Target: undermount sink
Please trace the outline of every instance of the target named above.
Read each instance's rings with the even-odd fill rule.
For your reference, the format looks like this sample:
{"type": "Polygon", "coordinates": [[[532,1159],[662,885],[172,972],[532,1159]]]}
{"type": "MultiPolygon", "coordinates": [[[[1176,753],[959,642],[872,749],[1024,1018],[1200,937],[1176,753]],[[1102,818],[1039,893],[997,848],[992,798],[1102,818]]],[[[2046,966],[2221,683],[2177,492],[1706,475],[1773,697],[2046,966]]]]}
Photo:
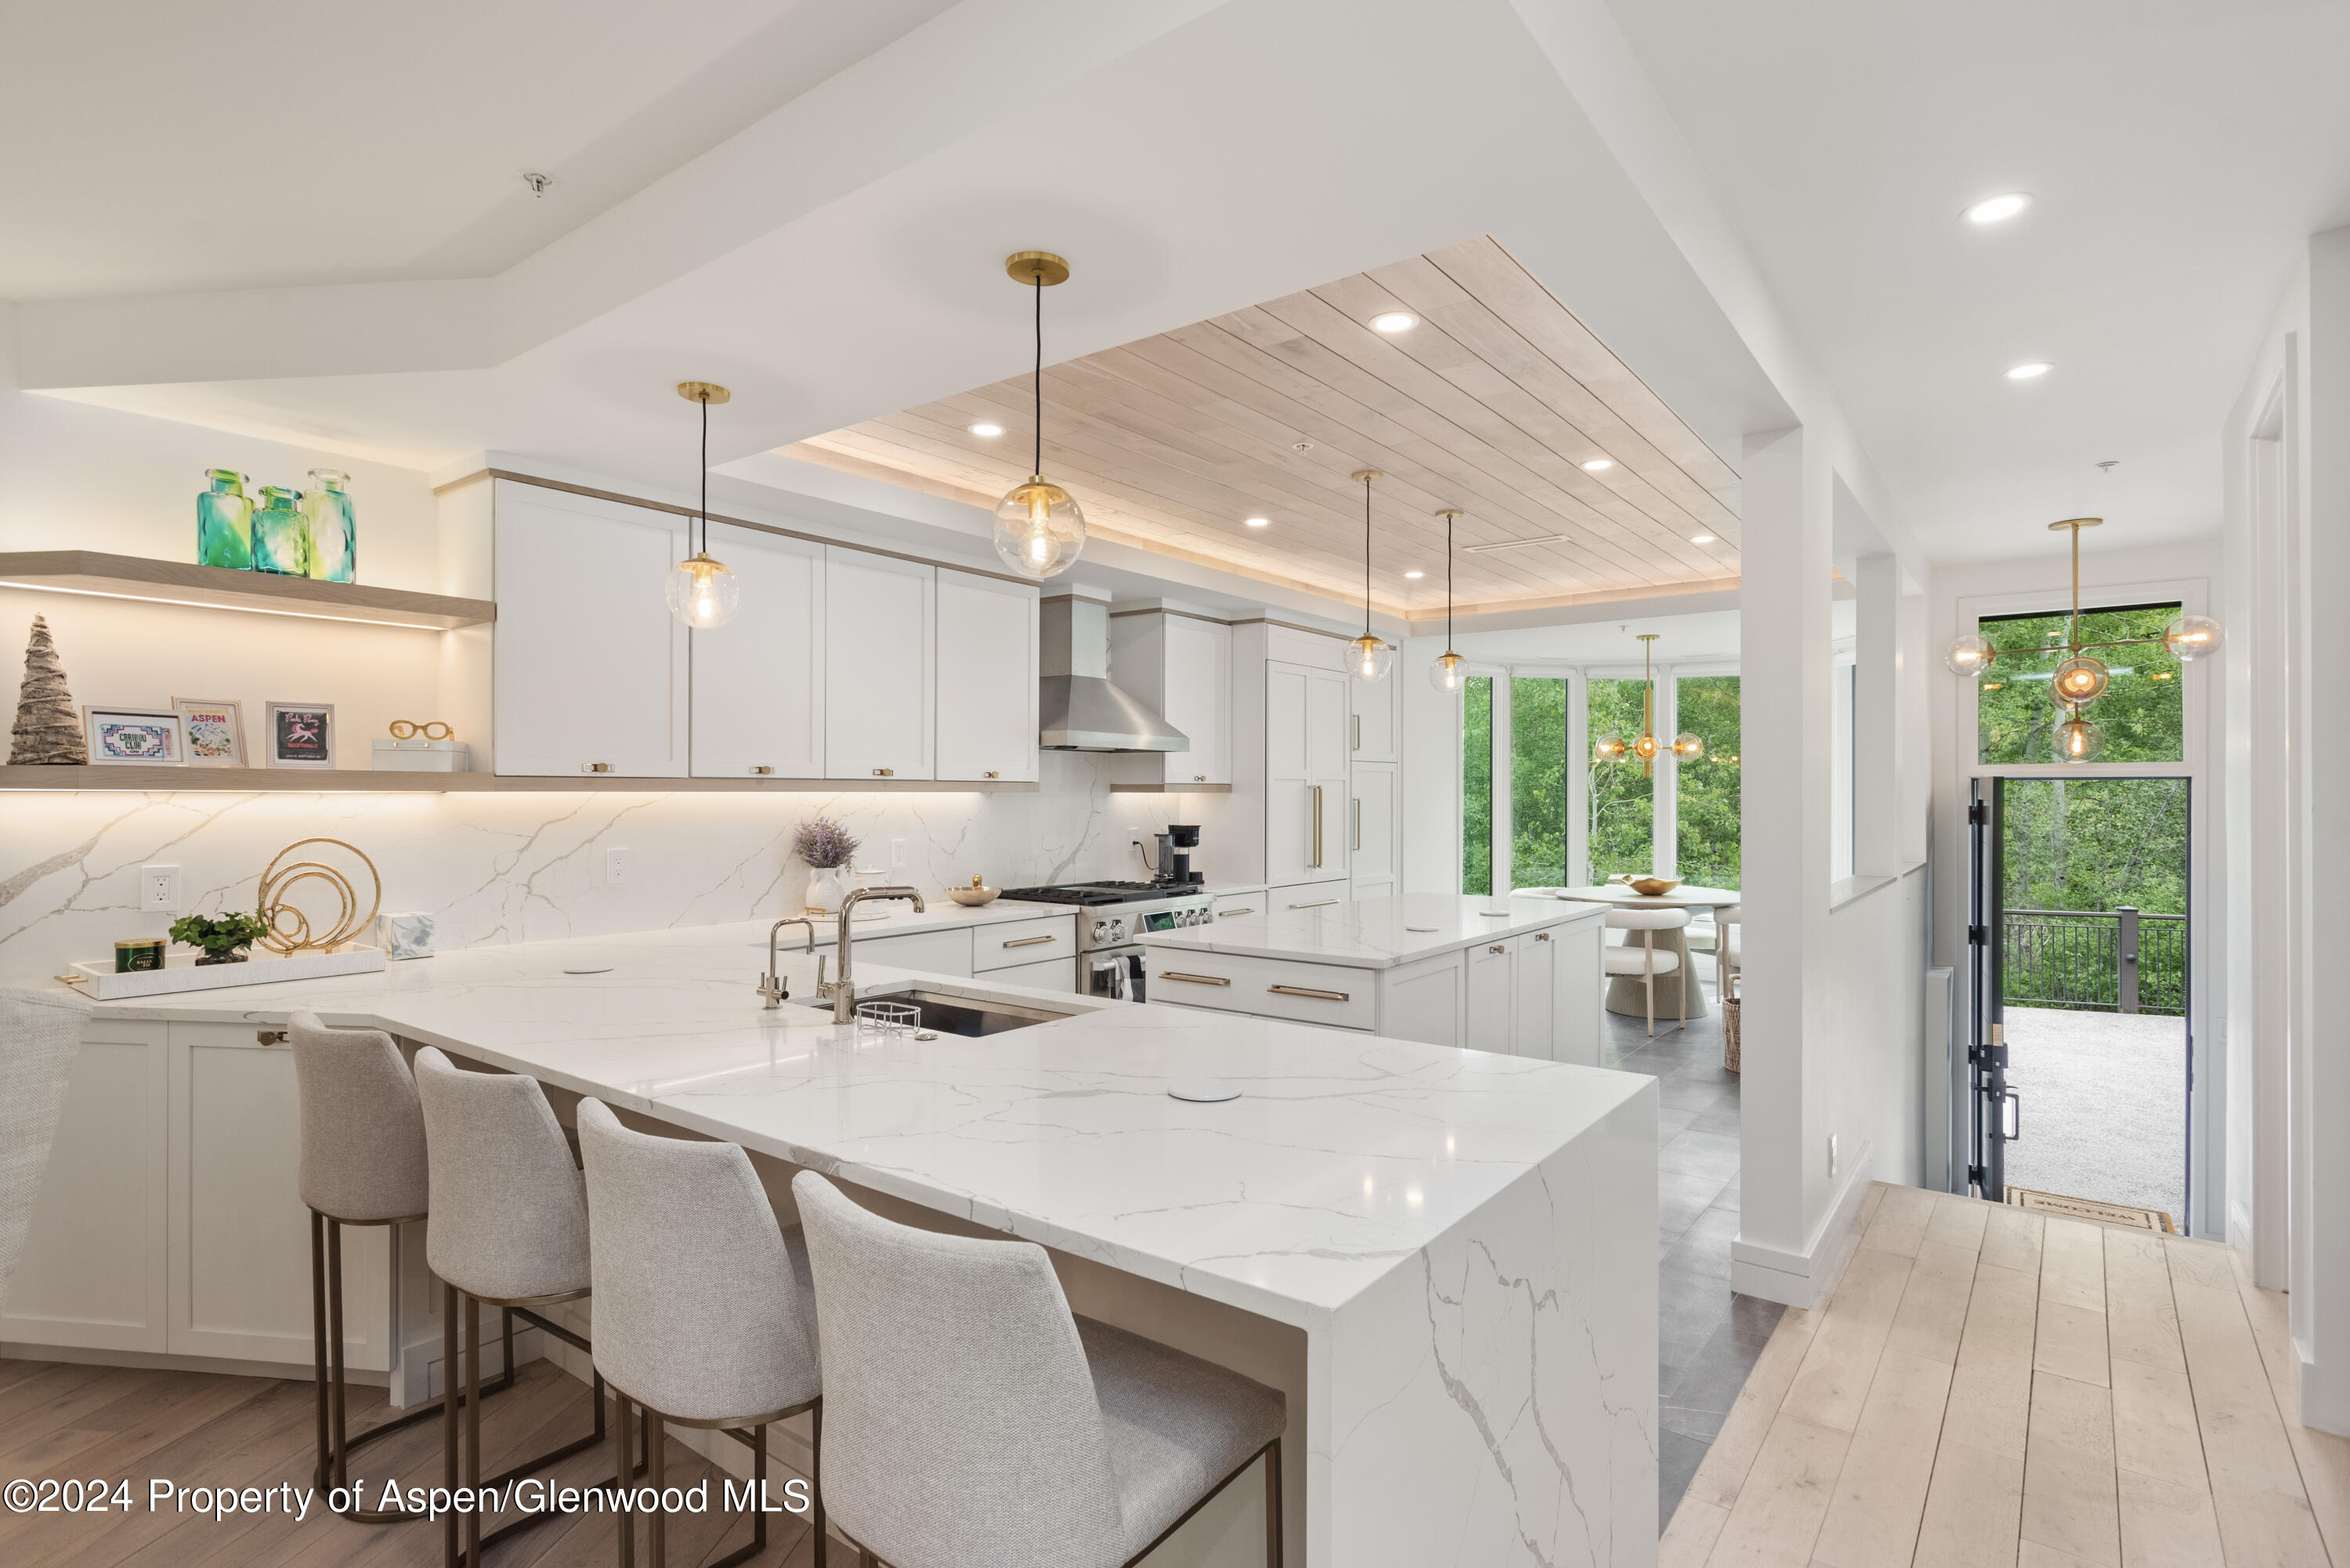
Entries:
{"type": "Polygon", "coordinates": [[[920,990],[859,995],[862,1002],[885,1001],[913,1005],[920,1009],[919,1029],[969,1037],[979,1037],[1019,1029],[1074,1015],[1070,1012],[1006,1002],[987,1002],[920,990]]]}

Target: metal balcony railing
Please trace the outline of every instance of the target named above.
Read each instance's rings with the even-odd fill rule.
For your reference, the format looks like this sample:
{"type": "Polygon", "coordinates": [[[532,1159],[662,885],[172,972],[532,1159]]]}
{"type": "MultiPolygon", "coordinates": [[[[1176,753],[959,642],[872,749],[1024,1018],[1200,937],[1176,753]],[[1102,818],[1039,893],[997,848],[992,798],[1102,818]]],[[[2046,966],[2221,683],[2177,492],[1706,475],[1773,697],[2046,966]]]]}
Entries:
{"type": "Polygon", "coordinates": [[[2126,907],[2111,911],[2005,910],[2002,940],[2002,1000],[2011,1005],[2184,1016],[2187,1006],[2187,917],[2148,914],[2126,907]]]}

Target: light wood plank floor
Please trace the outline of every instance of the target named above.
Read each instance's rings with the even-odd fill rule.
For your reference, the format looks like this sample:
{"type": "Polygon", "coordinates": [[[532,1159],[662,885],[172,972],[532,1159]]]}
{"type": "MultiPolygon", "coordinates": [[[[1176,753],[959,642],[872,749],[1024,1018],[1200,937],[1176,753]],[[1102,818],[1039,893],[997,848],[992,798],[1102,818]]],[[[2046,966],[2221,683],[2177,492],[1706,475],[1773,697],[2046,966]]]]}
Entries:
{"type": "MultiPolygon", "coordinates": [[[[316,1429],[309,1382],[0,1359],[0,1477],[130,1479],[139,1506],[134,1511],[77,1515],[0,1513],[0,1563],[15,1568],[424,1568],[442,1563],[442,1530],[436,1521],[369,1527],[326,1514],[320,1503],[297,1525],[280,1514],[213,1518],[144,1511],[146,1478],[171,1478],[186,1486],[309,1486],[316,1429]]],[[[524,1366],[515,1389],[484,1403],[484,1459],[485,1474],[588,1432],[592,1421],[589,1390],[546,1362],[524,1366]]],[[[570,1568],[615,1561],[615,1525],[608,1514],[553,1521],[484,1553],[485,1568],[570,1568]]],[[[352,1475],[371,1477],[369,1503],[386,1475],[430,1487],[442,1474],[439,1423],[428,1421],[355,1454],[352,1475]]],[[[680,1514],[668,1526],[668,1562],[691,1568],[729,1552],[750,1538],[740,1518],[680,1514]]],[[[813,1536],[800,1516],[770,1515],[770,1549],[755,1560],[759,1568],[805,1568],[813,1563],[813,1536]]],[[[715,1474],[706,1459],[671,1440],[666,1450],[667,1484],[688,1487],[715,1474]]],[[[608,1475],[609,1449],[577,1456],[548,1473],[573,1485],[608,1475]]],[[[360,1431],[385,1413],[382,1390],[352,1387],[349,1428],[360,1431]]],[[[772,1486],[788,1473],[771,1468],[772,1486]]]]}
{"type": "Polygon", "coordinates": [[[1825,1305],[1785,1314],[1667,1530],[1659,1568],[2350,1568],[2350,1441],[2302,1428],[2282,1294],[2251,1287],[2232,1251],[2218,1244],[2032,1214],[1975,1199],[1879,1184],[1867,1197],[1859,1247],[1825,1305]]]}

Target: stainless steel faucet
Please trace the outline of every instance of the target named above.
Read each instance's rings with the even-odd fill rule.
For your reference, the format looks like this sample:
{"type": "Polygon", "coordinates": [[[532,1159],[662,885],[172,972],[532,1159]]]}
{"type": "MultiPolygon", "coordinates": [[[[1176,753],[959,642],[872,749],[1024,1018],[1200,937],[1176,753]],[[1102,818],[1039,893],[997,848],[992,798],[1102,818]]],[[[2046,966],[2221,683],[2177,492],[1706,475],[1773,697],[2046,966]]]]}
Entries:
{"type": "Polygon", "coordinates": [[[813,953],[815,950],[813,923],[805,918],[788,918],[775,921],[771,928],[768,969],[756,989],[764,1000],[764,1010],[775,1010],[789,995],[787,987],[780,977],[777,961],[777,933],[785,926],[798,924],[806,928],[806,953],[813,953]]]}
{"type": "Polygon", "coordinates": [[[854,1015],[855,994],[851,973],[852,916],[855,905],[865,900],[902,898],[910,901],[918,912],[927,909],[921,895],[911,887],[893,886],[851,890],[843,900],[838,915],[838,929],[836,947],[837,964],[837,978],[827,982],[819,978],[818,996],[832,1001],[836,1023],[850,1023],[854,1015]]]}

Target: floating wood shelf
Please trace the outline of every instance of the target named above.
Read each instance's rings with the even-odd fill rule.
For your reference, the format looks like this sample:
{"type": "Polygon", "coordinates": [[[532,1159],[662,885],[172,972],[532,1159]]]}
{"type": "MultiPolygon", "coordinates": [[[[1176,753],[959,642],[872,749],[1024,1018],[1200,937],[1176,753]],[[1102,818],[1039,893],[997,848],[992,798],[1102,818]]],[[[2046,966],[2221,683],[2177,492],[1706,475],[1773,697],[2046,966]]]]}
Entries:
{"type": "Polygon", "coordinates": [[[0,553],[0,587],[65,592],[217,608],[444,630],[492,622],[497,614],[494,602],[357,584],[347,584],[80,550],[0,553]]]}
{"type": "Polygon", "coordinates": [[[672,793],[1035,793],[1039,787],[1035,782],[837,779],[583,776],[503,776],[480,773],[451,774],[340,769],[339,770],[122,765],[0,766],[0,790],[186,792],[400,793],[577,793],[580,792],[672,793]]]}

